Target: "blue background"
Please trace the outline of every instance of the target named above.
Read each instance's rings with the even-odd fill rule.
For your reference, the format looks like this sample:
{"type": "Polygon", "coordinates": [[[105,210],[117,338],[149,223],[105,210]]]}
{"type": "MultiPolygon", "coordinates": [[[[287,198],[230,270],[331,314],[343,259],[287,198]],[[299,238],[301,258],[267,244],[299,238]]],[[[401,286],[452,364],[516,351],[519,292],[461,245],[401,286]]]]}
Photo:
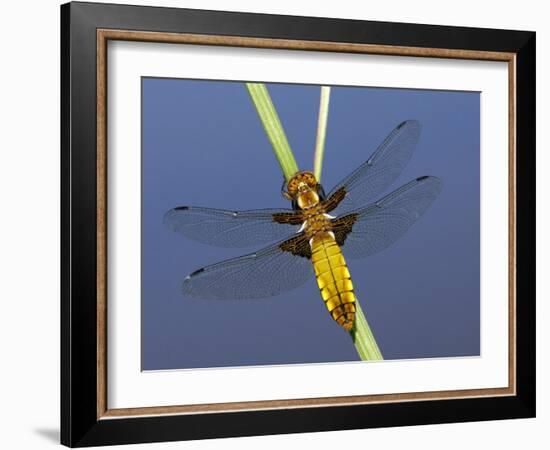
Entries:
{"type": "MultiPolygon", "coordinates": [[[[190,205],[234,210],[290,206],[279,194],[283,179],[278,164],[243,83],[151,78],[142,79],[142,370],[347,361],[359,360],[349,335],[333,322],[322,302],[314,278],[294,291],[269,299],[232,301],[200,300],[184,297],[179,289],[185,276],[200,267],[255,250],[218,248],[196,243],[167,229],[162,223],[163,214],[172,207],[190,205]],[[289,307],[298,314],[287,315],[289,307]]],[[[479,150],[479,93],[372,88],[332,87],[322,182],[326,191],[370,156],[390,131],[405,119],[418,119],[423,125],[422,136],[409,164],[388,192],[416,177],[429,174],[443,178],[444,189],[426,214],[393,246],[370,258],[348,261],[358,298],[386,359],[394,359],[480,355],[479,261],[480,197],[479,150]]],[[[316,86],[267,84],[300,168],[312,169],[320,87],[316,86]]]]}

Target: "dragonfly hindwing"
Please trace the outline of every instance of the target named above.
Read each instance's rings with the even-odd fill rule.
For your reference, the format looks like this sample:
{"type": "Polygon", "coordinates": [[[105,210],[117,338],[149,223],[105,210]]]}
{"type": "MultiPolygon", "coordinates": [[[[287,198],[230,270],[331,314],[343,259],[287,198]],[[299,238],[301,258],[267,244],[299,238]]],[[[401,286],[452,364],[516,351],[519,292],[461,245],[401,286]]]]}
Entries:
{"type": "Polygon", "coordinates": [[[292,253],[294,255],[304,257],[310,260],[311,256],[311,248],[309,244],[308,240],[304,233],[302,233],[281,243],[279,246],[283,251],[292,253]]]}

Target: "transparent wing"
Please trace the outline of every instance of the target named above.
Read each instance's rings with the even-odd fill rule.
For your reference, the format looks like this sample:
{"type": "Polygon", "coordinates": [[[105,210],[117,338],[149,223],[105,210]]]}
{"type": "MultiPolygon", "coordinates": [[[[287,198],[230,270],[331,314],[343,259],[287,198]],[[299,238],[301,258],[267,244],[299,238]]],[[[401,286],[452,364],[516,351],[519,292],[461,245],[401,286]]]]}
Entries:
{"type": "Polygon", "coordinates": [[[402,186],[375,203],[333,220],[333,228],[337,241],[343,246],[343,250],[346,257],[357,258],[368,256],[378,252],[388,247],[401,237],[411,226],[429,207],[442,189],[442,183],[439,178],[424,176],[416,179],[402,186]]]}
{"type": "Polygon", "coordinates": [[[172,230],[180,233],[189,238],[203,243],[221,247],[231,247],[235,248],[268,243],[281,239],[293,232],[298,232],[300,221],[291,220],[297,216],[291,209],[268,209],[241,211],[234,211],[197,207],[190,207],[184,206],[169,210],[164,217],[164,223],[172,230]],[[288,217],[287,221],[281,220],[288,217]],[[274,217],[280,221],[275,221],[274,217]]]}
{"type": "Polygon", "coordinates": [[[369,159],[344,179],[329,193],[328,198],[335,194],[343,198],[335,210],[335,215],[341,215],[345,212],[361,206],[374,199],[385,191],[401,173],[411,157],[415,146],[419,139],[421,128],[420,123],[415,120],[408,120],[398,125],[386,138],[369,159]]]}
{"type": "MultiPolygon", "coordinates": [[[[239,299],[262,298],[270,297],[295,288],[305,283],[312,274],[312,263],[308,258],[294,254],[290,251],[282,250],[290,241],[295,249],[298,235],[290,239],[274,244],[254,253],[220,262],[195,271],[184,280],[182,288],[184,295],[206,299],[239,299]]],[[[309,245],[304,237],[301,241],[303,245],[309,245]]]]}

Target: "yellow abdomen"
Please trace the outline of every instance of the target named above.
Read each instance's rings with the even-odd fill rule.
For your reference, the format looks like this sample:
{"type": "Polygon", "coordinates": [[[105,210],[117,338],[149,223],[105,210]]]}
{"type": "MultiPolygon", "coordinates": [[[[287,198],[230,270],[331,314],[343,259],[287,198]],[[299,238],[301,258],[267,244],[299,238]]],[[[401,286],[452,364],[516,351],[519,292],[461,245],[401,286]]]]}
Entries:
{"type": "Polygon", "coordinates": [[[319,288],[323,299],[327,308],[333,319],[345,329],[349,331],[352,327],[354,320],[356,308],[354,291],[352,281],[344,257],[340,248],[331,232],[319,232],[312,237],[310,243],[312,251],[312,260],[319,288]]]}

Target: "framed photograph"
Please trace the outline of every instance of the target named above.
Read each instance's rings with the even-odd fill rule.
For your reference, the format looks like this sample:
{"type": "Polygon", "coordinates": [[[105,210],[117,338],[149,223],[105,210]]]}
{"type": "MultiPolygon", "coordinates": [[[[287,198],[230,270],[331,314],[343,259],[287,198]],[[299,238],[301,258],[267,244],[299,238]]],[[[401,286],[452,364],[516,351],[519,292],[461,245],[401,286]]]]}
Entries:
{"type": "Polygon", "coordinates": [[[531,32],[71,2],[61,7],[62,243],[61,353],[62,357],[61,442],[71,447],[438,423],[535,417],[535,32],[531,32]]]}

